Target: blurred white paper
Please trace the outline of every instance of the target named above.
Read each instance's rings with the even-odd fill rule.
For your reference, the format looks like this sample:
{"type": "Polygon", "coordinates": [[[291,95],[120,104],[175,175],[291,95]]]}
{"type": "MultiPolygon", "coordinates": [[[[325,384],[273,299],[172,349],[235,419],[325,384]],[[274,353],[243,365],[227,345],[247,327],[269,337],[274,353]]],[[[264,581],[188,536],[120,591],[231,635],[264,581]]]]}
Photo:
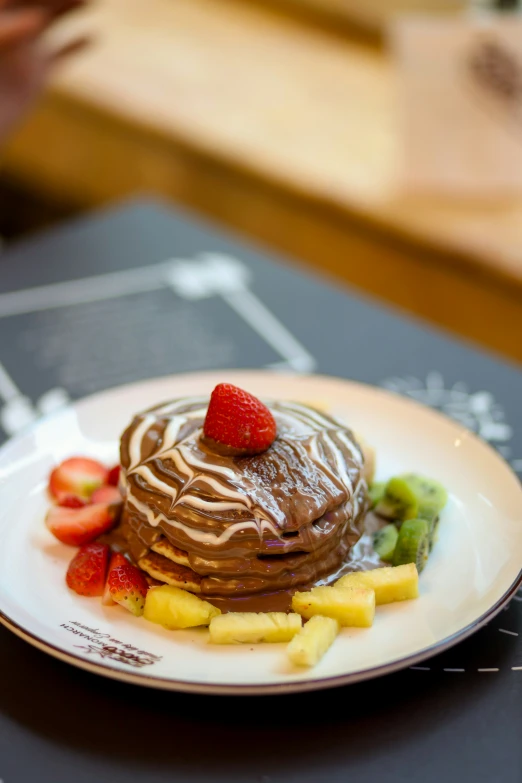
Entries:
{"type": "Polygon", "coordinates": [[[397,66],[400,124],[401,169],[403,185],[410,191],[476,196],[522,195],[522,18],[513,14],[484,17],[464,17],[449,19],[430,17],[404,17],[395,23],[392,34],[392,44],[397,66]]]}

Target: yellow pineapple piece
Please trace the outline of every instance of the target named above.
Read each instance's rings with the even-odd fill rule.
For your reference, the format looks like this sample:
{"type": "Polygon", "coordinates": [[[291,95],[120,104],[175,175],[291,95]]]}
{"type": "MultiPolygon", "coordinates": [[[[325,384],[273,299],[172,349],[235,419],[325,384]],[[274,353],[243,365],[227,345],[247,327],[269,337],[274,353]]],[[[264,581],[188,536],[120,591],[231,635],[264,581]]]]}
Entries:
{"type": "Polygon", "coordinates": [[[376,453],[374,448],[368,444],[364,438],[358,433],[354,433],[357,442],[362,450],[364,462],[363,475],[369,487],[374,482],[376,467],[376,453]]]}
{"type": "Polygon", "coordinates": [[[373,623],[375,611],[375,594],[373,590],[363,587],[343,588],[322,586],[313,588],[310,592],[296,592],[292,599],[292,609],[308,619],[315,615],[320,615],[336,619],[341,626],[362,627],[370,627],[373,623]]]}
{"type": "Polygon", "coordinates": [[[419,594],[419,581],[417,569],[414,563],[392,567],[386,567],[364,572],[354,572],[343,577],[335,583],[335,588],[344,589],[359,587],[364,587],[375,591],[376,604],[378,605],[418,598],[419,594]]]}
{"type": "Polygon", "coordinates": [[[213,617],[221,614],[220,610],[209,603],[182,589],[168,585],[150,588],[145,599],[144,618],[172,630],[200,626],[207,626],[213,617]]]}
{"type": "Polygon", "coordinates": [[[301,617],[297,614],[287,614],[283,612],[256,613],[252,612],[231,613],[212,618],[209,629],[210,633],[210,642],[216,644],[226,644],[257,643],[265,642],[272,643],[288,642],[301,630],[302,624],[301,617]]]}
{"type": "Polygon", "coordinates": [[[306,623],[301,631],[292,639],[287,648],[287,653],[290,659],[294,664],[304,666],[315,666],[323,656],[332,644],[339,632],[340,628],[338,621],[332,618],[315,615],[306,623]]]}

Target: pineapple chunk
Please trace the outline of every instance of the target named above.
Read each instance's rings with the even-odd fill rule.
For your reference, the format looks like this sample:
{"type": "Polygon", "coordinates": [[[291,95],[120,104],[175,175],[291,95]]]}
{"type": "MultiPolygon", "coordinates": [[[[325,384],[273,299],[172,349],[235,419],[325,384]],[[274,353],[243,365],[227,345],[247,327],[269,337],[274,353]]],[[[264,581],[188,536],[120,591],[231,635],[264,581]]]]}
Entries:
{"type": "Polygon", "coordinates": [[[281,612],[258,613],[250,612],[242,613],[228,613],[212,619],[209,629],[210,633],[210,642],[216,644],[234,644],[267,642],[271,643],[288,642],[301,630],[302,624],[301,617],[297,614],[288,614],[281,612]]]}
{"type": "Polygon", "coordinates": [[[376,604],[378,605],[418,598],[419,594],[417,569],[414,563],[392,567],[379,568],[371,571],[350,573],[336,582],[335,587],[343,589],[358,587],[364,587],[375,591],[376,604]]]}
{"type": "Polygon", "coordinates": [[[364,461],[363,475],[369,487],[374,482],[376,467],[376,453],[374,448],[368,444],[364,438],[358,433],[354,433],[355,438],[361,449],[364,461]]]}
{"type": "Polygon", "coordinates": [[[292,639],[287,648],[287,653],[290,659],[294,664],[304,666],[315,666],[323,656],[332,644],[339,632],[340,627],[338,621],[329,617],[316,615],[308,621],[300,632],[292,639]]]}
{"type": "Polygon", "coordinates": [[[336,619],[341,626],[364,627],[370,627],[373,623],[375,612],[375,594],[373,590],[362,587],[342,588],[321,586],[313,588],[310,592],[296,592],[292,599],[292,609],[308,619],[315,615],[320,615],[336,619]]]}
{"type": "Polygon", "coordinates": [[[163,586],[150,588],[145,599],[144,618],[172,630],[208,625],[213,617],[221,614],[220,610],[209,603],[182,589],[164,584],[163,586]]]}

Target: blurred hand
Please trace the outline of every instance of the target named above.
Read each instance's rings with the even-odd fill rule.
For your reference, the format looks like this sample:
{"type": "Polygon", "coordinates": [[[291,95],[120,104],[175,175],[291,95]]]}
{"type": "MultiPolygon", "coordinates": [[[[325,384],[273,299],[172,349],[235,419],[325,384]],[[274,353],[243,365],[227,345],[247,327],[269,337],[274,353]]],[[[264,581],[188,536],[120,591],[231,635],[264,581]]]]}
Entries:
{"type": "Polygon", "coordinates": [[[4,141],[8,134],[29,109],[40,93],[50,73],[55,65],[84,46],[87,41],[83,38],[74,40],[57,50],[49,52],[42,51],[40,39],[43,33],[61,16],[84,5],[86,0],[0,0],[0,144],[4,141]]]}

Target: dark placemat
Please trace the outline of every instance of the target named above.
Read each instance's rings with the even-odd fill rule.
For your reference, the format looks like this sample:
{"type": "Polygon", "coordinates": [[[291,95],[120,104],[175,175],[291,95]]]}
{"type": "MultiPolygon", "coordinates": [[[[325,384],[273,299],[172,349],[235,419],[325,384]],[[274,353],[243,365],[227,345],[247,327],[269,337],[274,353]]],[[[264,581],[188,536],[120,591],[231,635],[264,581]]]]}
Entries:
{"type": "MultiPolygon", "coordinates": [[[[522,373],[516,368],[361,299],[226,236],[184,214],[145,200],[88,218],[12,248],[0,257],[0,437],[15,433],[38,416],[86,394],[130,381],[176,372],[225,367],[280,367],[304,372],[315,371],[382,385],[445,411],[487,439],[522,475],[522,373]]],[[[165,781],[281,783],[356,780],[360,783],[432,783],[460,781],[519,783],[522,778],[522,597],[520,593],[505,611],[477,635],[422,666],[367,683],[315,694],[257,698],[212,698],[163,693],[112,682],[51,659],[0,628],[0,783],[57,783],[165,781]]]]}

